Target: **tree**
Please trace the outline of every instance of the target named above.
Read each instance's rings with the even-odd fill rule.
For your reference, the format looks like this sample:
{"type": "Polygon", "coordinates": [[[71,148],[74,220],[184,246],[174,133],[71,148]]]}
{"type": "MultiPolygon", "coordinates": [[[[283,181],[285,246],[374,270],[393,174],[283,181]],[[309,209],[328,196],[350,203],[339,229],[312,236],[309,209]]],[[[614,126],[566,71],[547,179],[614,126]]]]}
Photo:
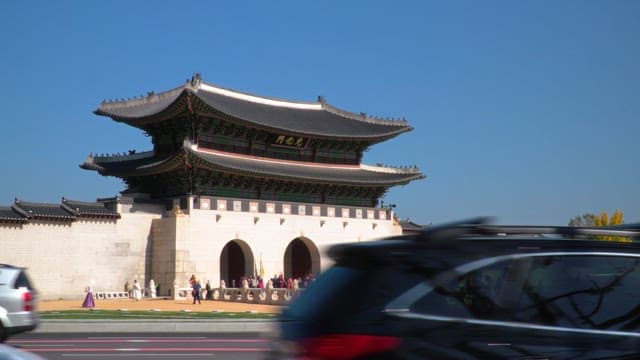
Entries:
{"type": "Polygon", "coordinates": [[[595,226],[595,219],[596,215],[589,213],[585,213],[585,214],[573,217],[569,222],[568,225],[573,227],[582,226],[590,227],[595,226]]]}
{"type": "MultiPolygon", "coordinates": [[[[606,211],[601,212],[600,215],[588,213],[571,218],[568,225],[576,227],[604,227],[624,224],[624,213],[620,210],[616,210],[610,219],[606,211]]],[[[609,241],[618,241],[627,242],[631,241],[630,238],[617,236],[596,236],[597,239],[609,241]]]]}
{"type": "MultiPolygon", "coordinates": [[[[624,213],[620,210],[616,210],[613,215],[609,219],[608,213],[604,210],[600,215],[596,215],[594,219],[595,226],[600,227],[612,226],[616,225],[620,225],[624,223],[624,213]]],[[[596,238],[608,241],[616,241],[629,242],[631,241],[628,237],[612,236],[599,236],[596,238]]]]}

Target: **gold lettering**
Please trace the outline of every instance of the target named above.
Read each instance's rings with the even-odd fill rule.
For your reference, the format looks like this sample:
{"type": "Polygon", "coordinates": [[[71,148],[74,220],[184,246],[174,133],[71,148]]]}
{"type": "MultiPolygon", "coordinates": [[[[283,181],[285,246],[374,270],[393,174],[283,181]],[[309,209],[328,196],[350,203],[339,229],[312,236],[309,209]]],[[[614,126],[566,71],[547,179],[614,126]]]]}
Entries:
{"type": "Polygon", "coordinates": [[[302,138],[298,138],[295,144],[298,147],[303,147],[304,145],[304,139],[302,138]]]}
{"type": "Polygon", "coordinates": [[[283,135],[279,135],[281,136],[278,136],[275,142],[277,144],[283,144],[285,140],[285,136],[283,135]]]}
{"type": "Polygon", "coordinates": [[[286,144],[290,146],[294,144],[294,138],[290,136],[290,138],[289,136],[286,140],[286,144]]]}

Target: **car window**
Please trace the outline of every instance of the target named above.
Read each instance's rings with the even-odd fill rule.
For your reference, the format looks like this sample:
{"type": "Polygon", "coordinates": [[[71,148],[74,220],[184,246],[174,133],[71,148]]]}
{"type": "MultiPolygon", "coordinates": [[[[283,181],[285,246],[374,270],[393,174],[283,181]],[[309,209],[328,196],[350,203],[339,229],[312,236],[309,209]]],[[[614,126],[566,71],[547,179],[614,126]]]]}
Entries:
{"type": "Polygon", "coordinates": [[[566,255],[562,256],[536,256],[502,261],[468,273],[435,288],[413,304],[412,310],[418,312],[446,316],[502,321],[528,322],[541,325],[624,331],[640,330],[640,308],[636,299],[640,299],[640,259],[636,257],[620,256],[600,256],[566,255]]]}
{"type": "Polygon", "coordinates": [[[32,290],[32,286],[30,281],[25,271],[20,271],[18,275],[14,284],[14,288],[18,289],[19,288],[26,288],[30,290],[32,290]]]}
{"type": "Polygon", "coordinates": [[[389,301],[416,284],[423,279],[420,275],[411,273],[399,268],[391,266],[381,266],[373,268],[366,268],[346,266],[334,266],[321,275],[311,286],[304,290],[298,299],[289,306],[283,314],[285,318],[302,318],[311,319],[317,317],[328,319],[336,319],[351,316],[357,313],[372,312],[380,312],[389,301]]]}

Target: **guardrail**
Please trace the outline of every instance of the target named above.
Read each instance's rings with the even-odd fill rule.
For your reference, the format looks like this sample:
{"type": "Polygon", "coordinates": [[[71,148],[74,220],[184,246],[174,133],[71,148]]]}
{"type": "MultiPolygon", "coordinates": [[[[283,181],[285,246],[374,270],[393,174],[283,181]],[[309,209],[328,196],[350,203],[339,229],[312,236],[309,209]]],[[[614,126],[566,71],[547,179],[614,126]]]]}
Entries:
{"type": "MultiPolygon", "coordinates": [[[[213,288],[211,298],[218,301],[239,302],[246,303],[272,305],[285,305],[291,302],[303,289],[297,289],[275,288],[268,289],[262,288],[213,288]]],[[[192,288],[186,287],[184,288],[177,288],[175,294],[176,299],[182,300],[191,298],[192,288]]],[[[206,294],[206,290],[201,290],[201,297],[204,301],[206,294]]]]}
{"type": "Polygon", "coordinates": [[[130,296],[128,292],[95,292],[94,294],[94,298],[100,300],[122,299],[126,298],[130,298],[130,296]]]}

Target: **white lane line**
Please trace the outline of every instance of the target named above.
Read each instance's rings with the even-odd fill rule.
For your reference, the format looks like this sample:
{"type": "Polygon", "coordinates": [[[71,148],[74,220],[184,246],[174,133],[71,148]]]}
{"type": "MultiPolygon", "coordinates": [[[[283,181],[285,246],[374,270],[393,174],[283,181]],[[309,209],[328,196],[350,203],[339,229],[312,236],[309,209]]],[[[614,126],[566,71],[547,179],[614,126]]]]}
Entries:
{"type": "Polygon", "coordinates": [[[136,357],[152,357],[156,358],[161,357],[166,357],[174,359],[189,357],[197,357],[208,358],[210,359],[213,354],[211,353],[196,353],[192,354],[188,353],[147,353],[125,354],[96,354],[92,353],[88,354],[74,353],[65,353],[60,356],[67,357],[77,357],[86,359],[89,355],[91,358],[100,357],[125,357],[129,358],[136,357]]]}
{"type": "Polygon", "coordinates": [[[101,336],[85,337],[88,339],[118,339],[129,338],[150,339],[197,339],[210,338],[206,336],[125,336],[119,335],[121,336],[101,336]]]}

